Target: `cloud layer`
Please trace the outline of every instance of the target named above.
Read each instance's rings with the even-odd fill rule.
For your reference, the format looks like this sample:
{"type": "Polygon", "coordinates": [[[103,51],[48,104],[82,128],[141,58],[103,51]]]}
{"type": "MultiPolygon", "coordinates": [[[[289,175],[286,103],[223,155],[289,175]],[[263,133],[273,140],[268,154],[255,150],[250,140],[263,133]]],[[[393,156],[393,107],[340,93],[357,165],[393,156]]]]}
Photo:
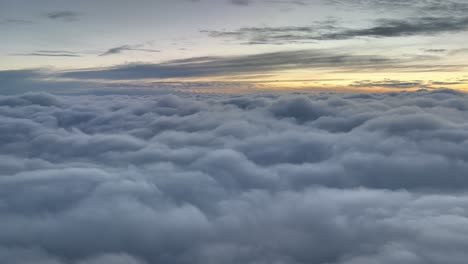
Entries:
{"type": "MultiPolygon", "coordinates": [[[[216,56],[194,57],[185,59],[181,59],[152,64],[148,63],[144,64],[140,63],[118,65],[114,67],[100,68],[95,68],[63,72],[60,77],[79,79],[101,79],[120,80],[153,79],[195,77],[207,77],[224,76],[242,74],[250,74],[267,73],[275,71],[302,69],[318,69],[333,70],[337,71],[358,70],[362,71],[401,66],[410,61],[406,59],[391,59],[383,56],[375,55],[354,55],[342,52],[338,52],[323,50],[297,50],[293,51],[286,51],[256,54],[252,55],[226,56],[216,56]]],[[[424,66],[425,70],[432,67],[424,66]]]]}
{"type": "Polygon", "coordinates": [[[368,263],[466,263],[468,238],[468,96],[449,90],[432,92],[342,95],[338,94],[233,96],[222,95],[106,96],[80,96],[58,97],[47,94],[30,94],[0,97],[0,258],[7,263],[102,264],[109,263],[209,263],[324,263],[343,264],[368,263]]]}
{"type": "Polygon", "coordinates": [[[374,21],[374,25],[366,28],[361,28],[353,29],[340,27],[333,21],[325,21],[312,26],[294,26],[272,27],[246,27],[231,31],[202,30],[202,33],[206,33],[211,37],[233,39],[249,45],[266,44],[280,45],[294,43],[310,43],[314,41],[331,40],[342,40],[366,37],[371,38],[405,37],[412,36],[430,36],[447,33],[455,33],[467,30],[468,17],[421,17],[406,19],[381,19],[374,21]]]}

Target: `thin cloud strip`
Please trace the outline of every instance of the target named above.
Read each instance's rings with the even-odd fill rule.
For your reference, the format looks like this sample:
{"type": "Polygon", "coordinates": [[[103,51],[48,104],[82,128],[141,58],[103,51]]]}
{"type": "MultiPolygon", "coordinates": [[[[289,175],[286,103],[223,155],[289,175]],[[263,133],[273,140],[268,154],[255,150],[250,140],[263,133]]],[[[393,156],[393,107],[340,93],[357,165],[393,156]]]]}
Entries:
{"type": "Polygon", "coordinates": [[[205,57],[191,58],[183,60],[176,60],[165,62],[158,64],[143,64],[125,65],[101,69],[95,69],[65,72],[61,75],[67,78],[90,79],[135,79],[158,78],[173,78],[217,76],[276,71],[295,69],[305,69],[309,68],[320,69],[351,69],[355,68],[366,69],[373,69],[387,66],[398,63],[399,61],[380,56],[362,55],[352,55],[344,53],[336,53],[317,50],[304,50],[300,51],[290,51],[239,56],[225,57],[205,57]]]}
{"type": "Polygon", "coordinates": [[[138,51],[145,52],[156,53],[160,52],[159,50],[151,49],[141,48],[141,45],[133,45],[135,46],[129,45],[124,45],[112,48],[111,48],[105,52],[99,55],[100,56],[104,56],[113,55],[121,53],[125,51],[138,51]]]}
{"type": "Polygon", "coordinates": [[[62,77],[79,79],[124,80],[180,78],[230,76],[242,74],[262,74],[280,71],[303,69],[311,69],[330,72],[357,72],[380,71],[416,72],[441,71],[459,71],[467,65],[455,64],[434,64],[435,56],[423,57],[418,57],[419,64],[414,64],[414,59],[410,57],[392,58],[376,55],[360,55],[328,50],[295,50],[260,54],[219,57],[198,57],[168,61],[156,64],[128,64],[105,68],[88,69],[68,71],[57,74],[62,77]],[[425,61],[433,63],[428,65],[425,61]]]}
{"type": "Polygon", "coordinates": [[[368,28],[358,29],[350,29],[339,27],[338,25],[329,23],[310,26],[262,27],[247,27],[232,31],[203,30],[200,32],[205,33],[214,38],[224,38],[241,41],[245,44],[272,44],[305,43],[310,43],[310,41],[343,40],[363,37],[378,38],[383,38],[413,36],[428,36],[446,33],[454,33],[468,30],[468,17],[455,18],[453,17],[418,17],[420,18],[402,19],[381,19],[374,22],[374,26],[368,28]]]}
{"type": "Polygon", "coordinates": [[[18,53],[16,54],[10,54],[10,56],[31,56],[48,57],[81,57],[81,56],[77,54],[63,53],[18,53]]]}
{"type": "Polygon", "coordinates": [[[52,20],[62,21],[65,22],[70,22],[79,20],[79,18],[83,15],[79,12],[77,12],[69,10],[63,10],[61,11],[56,11],[50,12],[45,15],[46,17],[52,20]]]}

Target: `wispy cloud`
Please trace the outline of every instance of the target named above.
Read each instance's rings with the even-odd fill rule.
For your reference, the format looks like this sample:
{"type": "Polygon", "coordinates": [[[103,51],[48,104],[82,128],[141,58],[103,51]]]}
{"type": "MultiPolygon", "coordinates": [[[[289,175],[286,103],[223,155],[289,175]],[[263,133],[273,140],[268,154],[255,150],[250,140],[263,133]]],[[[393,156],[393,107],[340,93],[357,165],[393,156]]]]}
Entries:
{"type": "Polygon", "coordinates": [[[468,48],[462,48],[460,49],[456,49],[450,52],[449,55],[453,56],[461,54],[465,54],[468,53],[468,48]]]}
{"type": "Polygon", "coordinates": [[[425,52],[432,53],[442,53],[447,52],[447,49],[424,49],[425,52]]]}
{"type": "Polygon", "coordinates": [[[46,14],[46,17],[53,20],[57,20],[67,22],[75,21],[79,19],[82,14],[78,12],[66,10],[64,11],[58,11],[50,12],[46,14]]]}
{"type": "Polygon", "coordinates": [[[368,88],[393,88],[398,89],[419,88],[425,88],[429,87],[426,85],[421,81],[415,80],[417,81],[402,81],[396,80],[386,79],[382,81],[371,81],[367,80],[357,81],[350,85],[351,87],[368,88]]]}
{"type": "MultiPolygon", "coordinates": [[[[355,8],[370,9],[387,12],[404,11],[419,15],[423,14],[428,15],[464,15],[468,9],[468,3],[464,0],[447,0],[445,1],[435,0],[413,1],[399,0],[390,1],[386,0],[328,0],[321,2],[328,4],[348,8],[350,7],[355,8]]],[[[307,1],[312,4],[315,0],[311,0],[307,1]]]]}
{"type": "Polygon", "coordinates": [[[407,89],[438,89],[443,88],[449,86],[462,85],[467,83],[459,80],[455,81],[429,81],[415,80],[405,81],[389,79],[385,79],[380,81],[362,80],[353,82],[349,86],[353,88],[368,88],[372,89],[377,88],[393,88],[398,90],[407,89]]]}
{"type": "Polygon", "coordinates": [[[82,55],[91,54],[98,54],[98,52],[92,51],[79,51],[59,50],[36,50],[36,51],[25,53],[18,53],[8,54],[11,56],[33,56],[54,57],[81,57],[82,55]]]}
{"type": "Polygon", "coordinates": [[[102,69],[95,69],[75,71],[64,73],[64,77],[91,79],[122,79],[173,78],[216,76],[226,76],[240,74],[246,74],[261,73],[285,70],[298,69],[329,69],[327,70],[375,69],[396,64],[398,60],[386,58],[382,56],[360,55],[355,55],[337,52],[318,50],[302,50],[298,51],[289,51],[249,55],[222,57],[199,57],[180,60],[169,61],[157,64],[136,64],[124,65],[102,69]]]}
{"type": "Polygon", "coordinates": [[[112,48],[111,48],[98,56],[104,56],[113,55],[121,53],[125,51],[135,51],[148,52],[155,53],[160,52],[159,50],[143,48],[141,48],[142,45],[124,45],[112,48]]]}
{"type": "Polygon", "coordinates": [[[229,2],[235,5],[243,6],[247,6],[254,2],[253,0],[229,0],[229,2]]]}
{"type": "Polygon", "coordinates": [[[262,2],[276,4],[294,5],[302,6],[306,6],[308,4],[304,1],[294,0],[265,0],[262,2]]]}
{"type": "Polygon", "coordinates": [[[434,63],[434,56],[418,58],[418,64],[414,64],[414,57],[392,58],[376,55],[360,55],[328,50],[300,50],[298,51],[287,51],[249,55],[218,57],[199,57],[168,61],[156,64],[128,64],[105,68],[87,69],[64,72],[61,77],[81,79],[122,80],[153,79],[178,78],[223,77],[247,74],[269,74],[275,72],[300,69],[305,70],[310,69],[338,73],[390,71],[397,72],[407,72],[458,71],[466,65],[441,65],[434,63]],[[426,61],[431,63],[422,63],[426,61]]]}
{"type": "Polygon", "coordinates": [[[0,21],[0,25],[24,25],[33,24],[34,22],[30,20],[20,19],[5,19],[0,21]]]}
{"type": "Polygon", "coordinates": [[[374,26],[366,28],[356,29],[346,28],[337,26],[335,21],[322,22],[311,26],[295,26],[273,27],[246,27],[231,31],[202,30],[201,32],[215,38],[224,38],[239,41],[244,44],[277,44],[300,43],[315,41],[352,39],[362,37],[376,38],[413,36],[420,35],[424,36],[465,31],[468,30],[468,17],[461,17],[457,18],[449,17],[418,17],[420,18],[400,19],[381,19],[374,21],[374,26]]]}
{"type": "Polygon", "coordinates": [[[81,56],[77,54],[63,53],[17,53],[15,54],[10,54],[10,56],[32,56],[49,57],[81,57],[81,56]]]}

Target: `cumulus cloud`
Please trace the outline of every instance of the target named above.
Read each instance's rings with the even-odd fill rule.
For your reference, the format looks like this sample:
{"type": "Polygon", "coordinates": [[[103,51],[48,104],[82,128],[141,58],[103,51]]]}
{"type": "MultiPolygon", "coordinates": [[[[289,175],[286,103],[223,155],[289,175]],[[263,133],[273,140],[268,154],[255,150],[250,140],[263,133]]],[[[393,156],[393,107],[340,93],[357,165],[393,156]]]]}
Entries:
{"type": "Polygon", "coordinates": [[[288,264],[311,263],[347,264],[362,263],[465,263],[467,258],[468,232],[468,98],[465,94],[449,90],[431,91],[422,90],[414,93],[362,94],[230,95],[88,96],[54,96],[43,92],[0,97],[0,241],[0,258],[8,263],[87,264],[122,263],[142,264],[155,263],[281,263],[288,264]]]}

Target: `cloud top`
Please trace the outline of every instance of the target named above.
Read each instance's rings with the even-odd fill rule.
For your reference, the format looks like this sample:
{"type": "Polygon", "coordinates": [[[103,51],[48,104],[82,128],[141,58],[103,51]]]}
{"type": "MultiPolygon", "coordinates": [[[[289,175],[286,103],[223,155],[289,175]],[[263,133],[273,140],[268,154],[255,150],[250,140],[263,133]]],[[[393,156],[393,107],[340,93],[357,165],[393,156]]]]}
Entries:
{"type": "Polygon", "coordinates": [[[233,96],[227,95],[99,96],[56,96],[39,92],[0,98],[0,258],[7,263],[101,264],[114,263],[146,264],[151,263],[324,263],[343,264],[366,263],[464,263],[467,257],[468,209],[468,98],[466,94],[448,90],[380,94],[338,94],[233,96]]]}

